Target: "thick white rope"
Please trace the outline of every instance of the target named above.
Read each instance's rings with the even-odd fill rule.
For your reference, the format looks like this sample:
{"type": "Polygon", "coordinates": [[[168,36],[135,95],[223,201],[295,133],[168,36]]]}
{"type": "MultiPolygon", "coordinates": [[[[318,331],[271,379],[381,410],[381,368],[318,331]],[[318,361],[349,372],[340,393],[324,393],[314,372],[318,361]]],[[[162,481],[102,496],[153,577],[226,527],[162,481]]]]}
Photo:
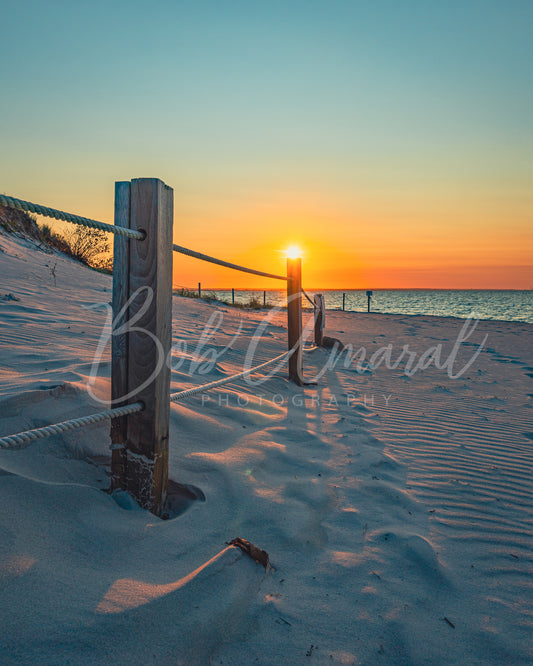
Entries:
{"type": "Polygon", "coordinates": [[[204,392],[213,388],[219,387],[232,382],[238,379],[243,378],[261,370],[287,357],[293,351],[287,351],[277,357],[250,369],[223,379],[217,380],[192,388],[180,391],[170,395],[170,402],[175,402],[204,392]]]}
{"type": "Polygon", "coordinates": [[[132,239],[143,240],[146,236],[144,233],[134,230],[93,220],[79,216],[18,199],[0,194],[0,204],[4,206],[53,218],[89,227],[124,236],[132,239]]]}
{"type": "Polygon", "coordinates": [[[189,249],[175,244],[173,246],[173,250],[179,253],[196,258],[201,260],[244,272],[260,276],[265,277],[287,281],[287,277],[260,271],[224,261],[189,249]]]}
{"type": "Polygon", "coordinates": [[[144,405],[140,401],[126,406],[111,409],[95,414],[39,428],[0,438],[0,448],[6,448],[28,444],[36,440],[65,432],[96,423],[111,418],[115,418],[138,412],[144,410],[144,405]]]}
{"type": "MultiPolygon", "coordinates": [[[[111,409],[95,414],[19,433],[6,436],[0,438],[0,448],[7,448],[28,444],[38,439],[44,438],[100,422],[106,419],[116,418],[142,411],[144,407],[143,403],[137,402],[130,405],[111,409]]],[[[232,382],[268,367],[288,356],[292,352],[288,351],[266,362],[235,375],[172,394],[169,397],[170,402],[176,402],[183,399],[232,382]]]]}

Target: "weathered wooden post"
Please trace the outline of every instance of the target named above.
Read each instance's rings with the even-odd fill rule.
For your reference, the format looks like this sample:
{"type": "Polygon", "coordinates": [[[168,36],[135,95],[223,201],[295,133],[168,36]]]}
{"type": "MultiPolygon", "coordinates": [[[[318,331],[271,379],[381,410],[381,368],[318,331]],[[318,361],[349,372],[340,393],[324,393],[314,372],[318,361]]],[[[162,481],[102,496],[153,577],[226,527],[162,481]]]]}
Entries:
{"type": "Polygon", "coordinates": [[[347,294],[343,293],[343,297],[342,310],[345,311],[345,295],[347,294]]]}
{"type": "Polygon", "coordinates": [[[302,320],[301,297],[301,258],[293,258],[287,257],[287,303],[288,325],[288,349],[293,351],[289,358],[289,379],[293,381],[300,386],[304,384],[302,369],[302,320]]]}
{"type": "MultiPolygon", "coordinates": [[[[127,302],[129,298],[129,243],[139,242],[120,235],[114,235],[113,279],[113,289],[112,300],[113,322],[111,374],[111,398],[113,407],[119,407],[128,403],[124,398],[128,395],[128,334],[122,330],[128,319],[127,310],[127,302]]],[[[120,417],[111,420],[111,491],[119,489],[125,489],[125,450],[127,435],[127,417],[120,417]]],[[[130,182],[115,182],[115,225],[130,228],[130,182]]]]}
{"type": "Polygon", "coordinates": [[[232,305],[236,304],[235,303],[235,291],[233,287],[232,289],[232,305]]]}
{"type": "Polygon", "coordinates": [[[323,331],[325,327],[325,302],[323,294],[314,294],[314,330],[315,344],[318,346],[322,346],[323,342],[323,331]]]}
{"type": "Polygon", "coordinates": [[[198,286],[198,296],[201,300],[202,295],[201,284],[199,281],[198,286]]]}
{"type": "Polygon", "coordinates": [[[373,293],[371,290],[367,290],[366,295],[367,293],[367,311],[370,312],[371,304],[371,300],[373,293]]]}
{"type": "Polygon", "coordinates": [[[266,291],[264,291],[263,294],[263,308],[266,308],[266,291]]]}
{"type": "Polygon", "coordinates": [[[112,380],[112,392],[116,395],[125,379],[127,403],[143,401],[143,411],[126,417],[125,432],[125,444],[120,456],[116,452],[113,472],[114,486],[122,488],[132,495],[142,507],[159,516],[165,503],[168,483],[168,462],[170,370],[166,362],[171,346],[172,290],[172,262],[173,190],[157,179],[144,178],[117,184],[116,205],[124,214],[129,192],[129,225],[124,225],[147,234],[143,241],[129,241],[127,254],[119,248],[119,260],[122,256],[128,265],[128,289],[115,283],[124,278],[125,269],[120,268],[114,277],[114,308],[128,306],[125,321],[127,325],[124,353],[118,356],[112,380]],[[125,302],[119,305],[119,297],[125,302]]]}

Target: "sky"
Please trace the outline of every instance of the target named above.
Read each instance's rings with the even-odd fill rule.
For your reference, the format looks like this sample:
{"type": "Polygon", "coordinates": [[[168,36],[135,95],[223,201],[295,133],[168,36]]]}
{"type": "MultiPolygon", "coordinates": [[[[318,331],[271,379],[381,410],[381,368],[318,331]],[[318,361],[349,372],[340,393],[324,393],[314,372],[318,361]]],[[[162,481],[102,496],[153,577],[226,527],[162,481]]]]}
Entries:
{"type": "MultiPolygon", "coordinates": [[[[533,3],[529,0],[403,0],[286,0],[279,2],[176,0],[83,2],[4,0],[2,6],[0,125],[0,192],[103,221],[113,222],[114,181],[156,176],[174,189],[174,242],[237,263],[273,273],[285,272],[285,248],[293,243],[302,247],[304,288],[533,288],[533,3]]],[[[278,288],[280,284],[174,255],[175,286],[278,288]]]]}

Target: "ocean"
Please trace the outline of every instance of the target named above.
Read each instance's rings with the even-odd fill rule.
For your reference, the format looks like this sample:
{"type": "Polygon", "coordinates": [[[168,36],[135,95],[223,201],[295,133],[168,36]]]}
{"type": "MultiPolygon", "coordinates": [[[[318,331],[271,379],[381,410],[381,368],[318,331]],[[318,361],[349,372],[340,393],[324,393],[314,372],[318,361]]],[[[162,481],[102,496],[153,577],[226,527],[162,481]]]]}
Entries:
{"type": "MultiPolygon", "coordinates": [[[[533,323],[533,290],[373,290],[370,303],[370,312],[377,313],[420,315],[431,315],[449,317],[468,318],[472,316],[479,319],[526,322],[533,323]]],[[[367,290],[334,290],[314,291],[307,292],[312,301],[314,293],[324,293],[326,309],[343,310],[343,296],[345,311],[367,312],[367,290]]],[[[286,302],[286,295],[284,290],[258,291],[234,290],[235,303],[246,304],[255,299],[262,305],[265,297],[267,305],[284,306],[286,302]]],[[[232,303],[232,290],[202,290],[202,296],[211,296],[232,303]]],[[[312,307],[305,296],[302,301],[303,308],[312,307]]]]}

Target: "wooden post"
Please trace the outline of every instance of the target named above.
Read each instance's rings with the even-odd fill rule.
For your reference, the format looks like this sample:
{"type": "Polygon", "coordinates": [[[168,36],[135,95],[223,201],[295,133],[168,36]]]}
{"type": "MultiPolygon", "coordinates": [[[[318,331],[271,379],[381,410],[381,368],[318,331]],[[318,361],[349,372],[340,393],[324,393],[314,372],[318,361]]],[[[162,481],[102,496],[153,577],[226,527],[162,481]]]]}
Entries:
{"type": "Polygon", "coordinates": [[[369,314],[370,312],[371,302],[371,298],[373,293],[370,289],[366,292],[367,296],[367,310],[369,314]]]}
{"type": "Polygon", "coordinates": [[[343,301],[342,310],[345,311],[345,293],[343,293],[343,301]]]}
{"type": "Polygon", "coordinates": [[[236,304],[235,303],[235,291],[233,287],[232,289],[232,305],[236,304]]]}
{"type": "Polygon", "coordinates": [[[266,291],[264,291],[263,294],[263,308],[266,308],[266,291]]]}
{"type": "Polygon", "coordinates": [[[199,281],[198,286],[198,295],[201,300],[202,291],[201,293],[201,284],[199,281]]]}
{"type": "Polygon", "coordinates": [[[322,346],[323,342],[323,331],[325,327],[325,302],[323,294],[314,294],[314,309],[315,323],[314,328],[315,344],[318,346],[322,346]]]}
{"type": "MultiPolygon", "coordinates": [[[[128,336],[125,331],[115,335],[114,330],[120,330],[128,320],[126,307],[129,296],[129,243],[139,242],[116,234],[114,238],[113,279],[112,307],[113,313],[112,351],[111,370],[111,393],[112,407],[117,407],[125,405],[124,397],[128,395],[128,336]]],[[[111,420],[111,491],[119,489],[126,490],[125,472],[127,428],[127,417],[120,417],[111,420]]],[[[130,228],[130,182],[115,182],[115,225],[130,228]]]]}
{"type": "Polygon", "coordinates": [[[287,303],[288,325],[288,350],[295,350],[289,358],[289,379],[293,381],[300,386],[304,384],[302,369],[302,321],[301,298],[301,258],[287,258],[287,303]]]}
{"type": "Polygon", "coordinates": [[[128,241],[129,286],[127,321],[131,323],[127,334],[125,371],[127,375],[128,402],[143,401],[144,411],[126,417],[126,445],[122,460],[123,470],[120,486],[134,497],[141,506],[159,516],[165,503],[168,484],[168,461],[170,370],[166,362],[171,346],[172,288],[172,258],[173,190],[157,179],[137,179],[132,181],[129,190],[130,228],[146,232],[145,241],[128,241]]]}

